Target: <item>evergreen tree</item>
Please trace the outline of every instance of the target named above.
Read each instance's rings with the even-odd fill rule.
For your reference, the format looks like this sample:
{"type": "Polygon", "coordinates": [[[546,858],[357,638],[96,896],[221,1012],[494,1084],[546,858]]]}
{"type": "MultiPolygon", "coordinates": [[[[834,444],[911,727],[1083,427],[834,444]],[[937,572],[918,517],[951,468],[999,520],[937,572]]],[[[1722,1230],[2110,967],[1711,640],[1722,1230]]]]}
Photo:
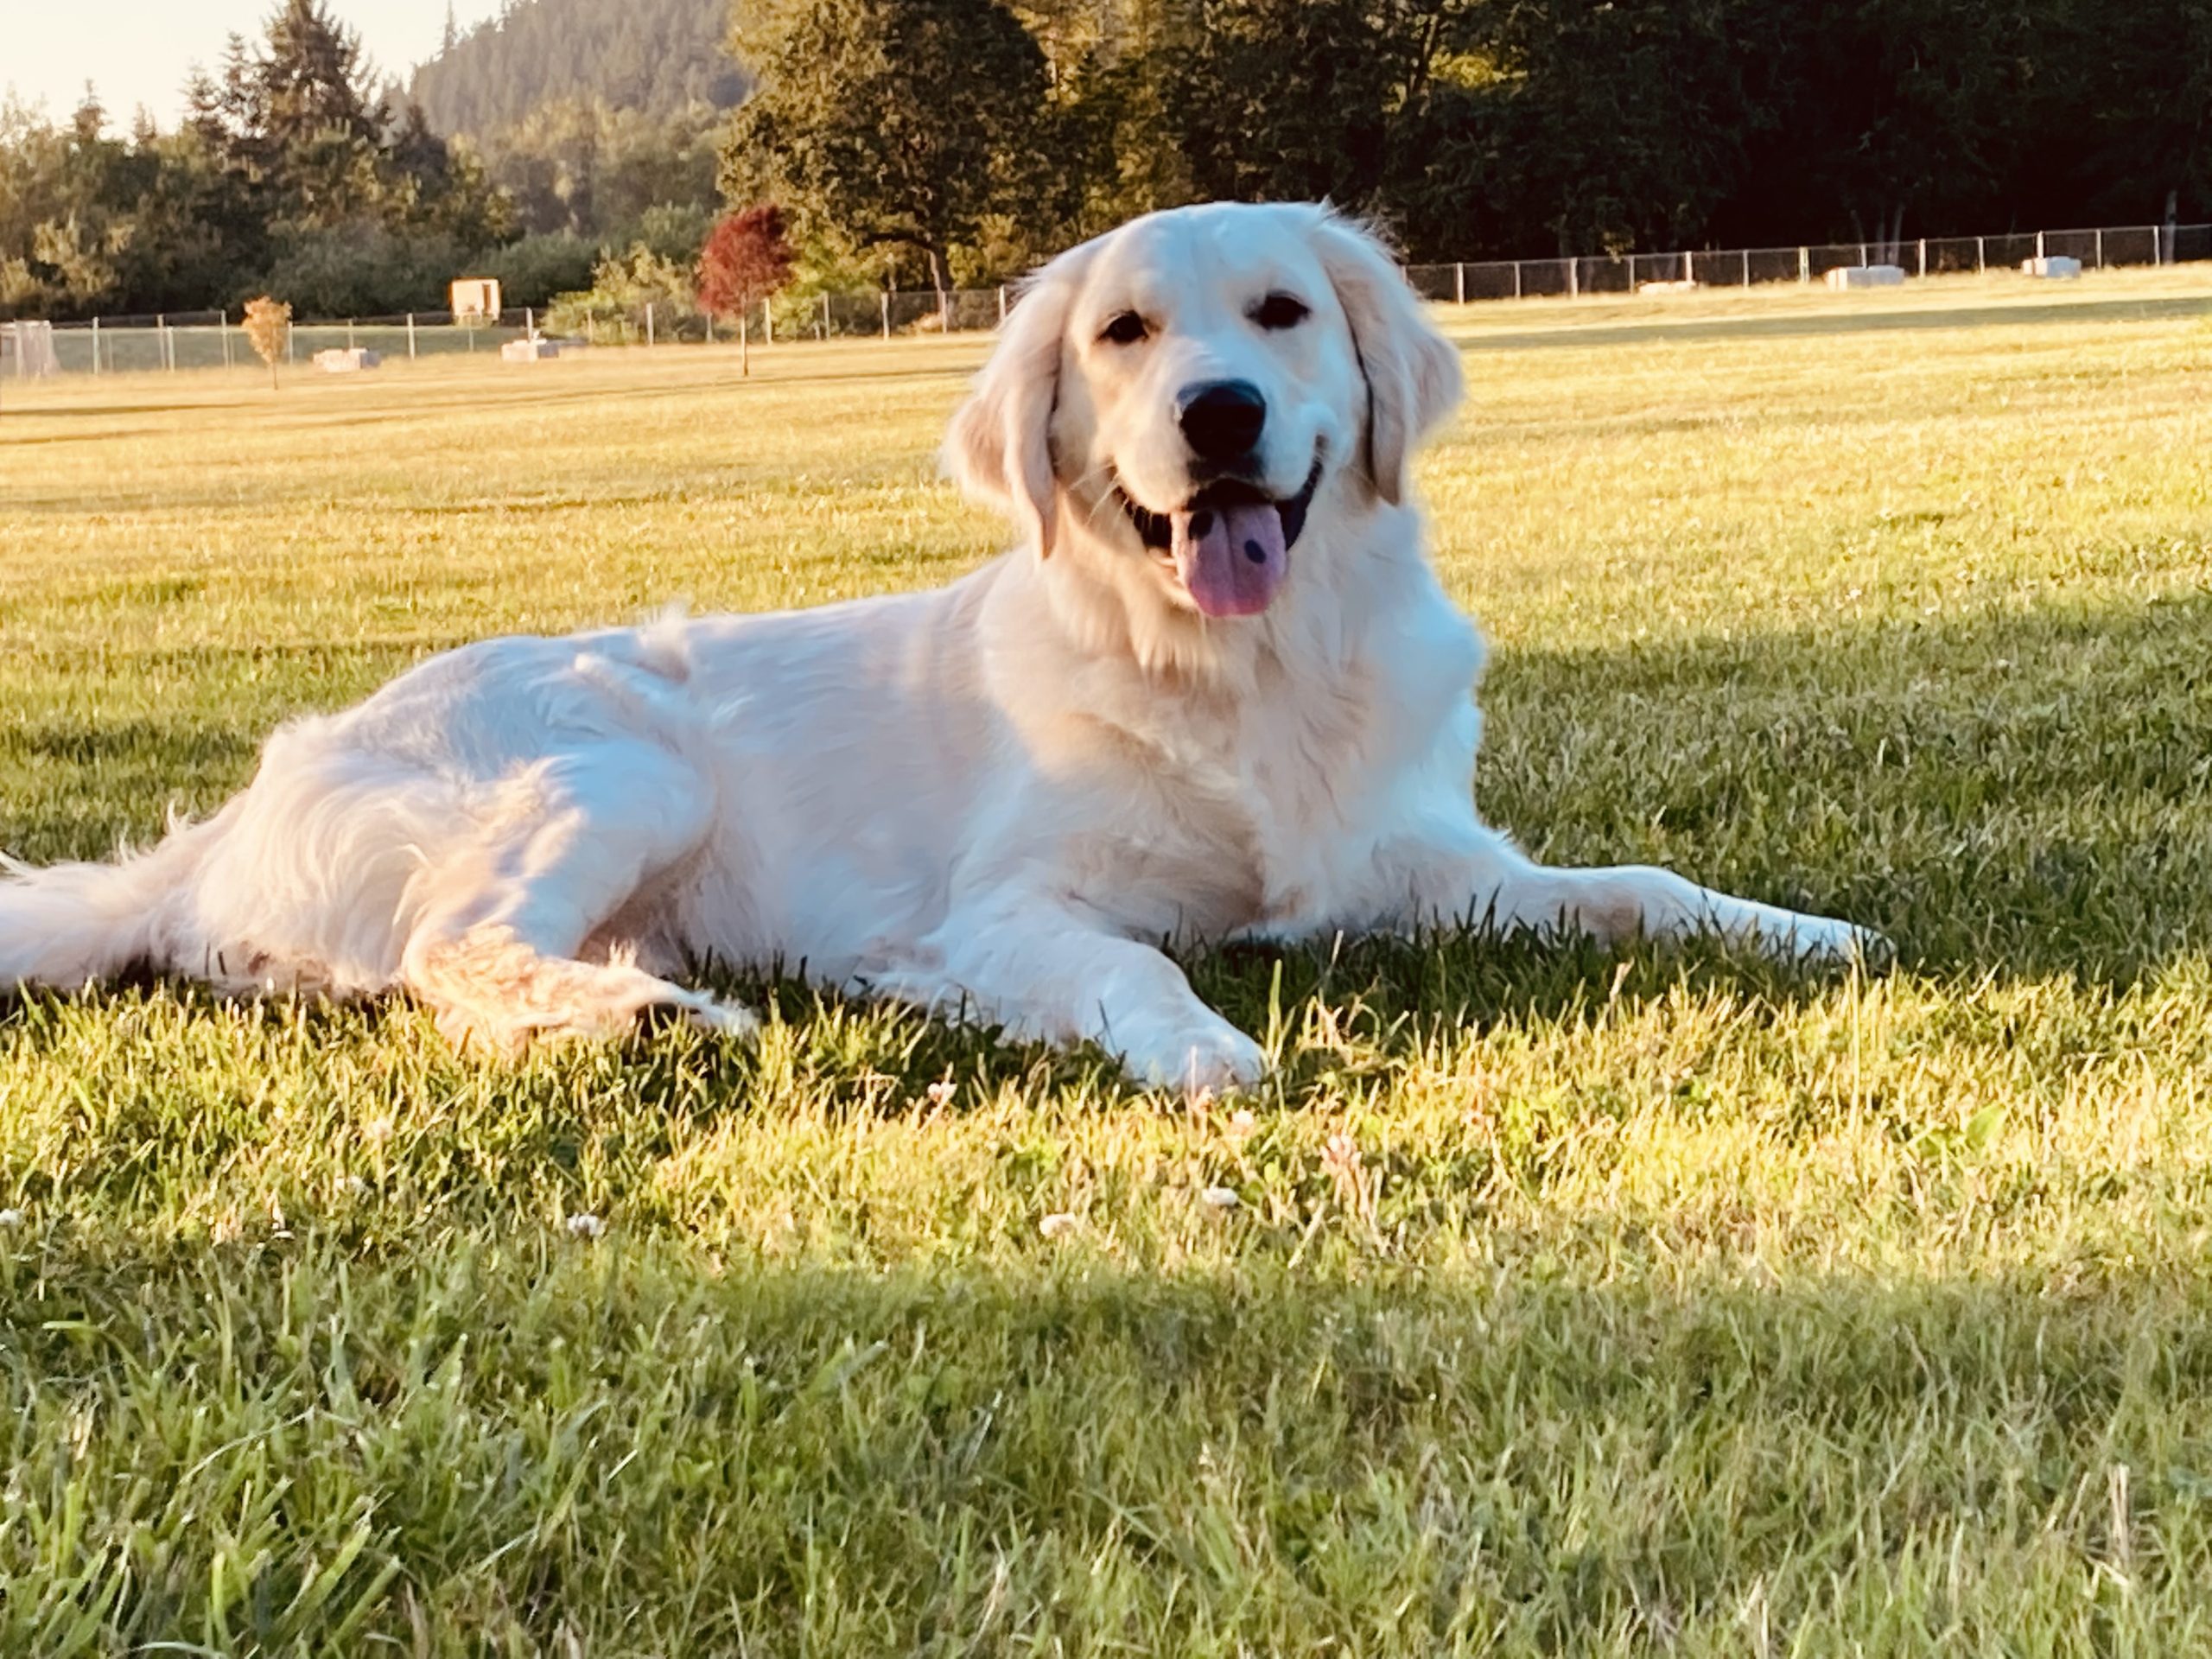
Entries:
{"type": "Polygon", "coordinates": [[[1044,54],[1014,16],[995,0],[812,0],[790,16],[753,61],[762,83],[738,114],[725,158],[725,193],[767,196],[790,205],[802,235],[827,238],[857,252],[906,247],[920,256],[934,287],[944,289],[957,251],[972,247],[993,215],[1018,214],[1033,194],[1042,156],[1037,143],[1047,88],[1044,54]]]}

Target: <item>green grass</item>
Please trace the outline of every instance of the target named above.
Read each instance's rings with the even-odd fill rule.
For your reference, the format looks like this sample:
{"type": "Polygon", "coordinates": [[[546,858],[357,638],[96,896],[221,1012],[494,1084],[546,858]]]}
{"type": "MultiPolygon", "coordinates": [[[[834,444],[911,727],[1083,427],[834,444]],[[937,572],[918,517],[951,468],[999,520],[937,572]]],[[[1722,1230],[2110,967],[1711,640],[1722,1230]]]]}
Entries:
{"type": "MultiPolygon", "coordinates": [[[[1443,572],[1493,638],[1484,808],[1549,858],[1662,860],[1707,882],[1877,925],[1901,951],[1885,977],[1802,976],[1707,948],[1600,954],[1447,940],[1197,961],[1199,987],[1279,1052],[1281,1077],[1239,1117],[1124,1091],[1103,1058],[1027,1051],[785,985],[748,987],[777,1013],[758,1052],[674,1029],[499,1068],[457,1058],[411,1007],[226,1006],[177,986],[19,1001],[1,1022],[0,1357],[0,1653],[700,1654],[2175,1653],[2212,1647],[2212,276],[2183,269],[2053,286],[1961,279],[1891,295],[1757,294],[1462,312],[1471,397],[1424,468],[1443,572]]],[[[997,531],[935,480],[931,446],[979,343],[921,340],[756,352],[754,378],[702,348],[513,370],[451,361],[268,391],[245,372],[7,388],[0,421],[0,845],[35,858],[97,853],[234,789],[275,721],[354,697],[419,656],[493,630],[620,620],[681,595],[704,608],[804,603],[947,579],[983,556],[997,531]]]]}

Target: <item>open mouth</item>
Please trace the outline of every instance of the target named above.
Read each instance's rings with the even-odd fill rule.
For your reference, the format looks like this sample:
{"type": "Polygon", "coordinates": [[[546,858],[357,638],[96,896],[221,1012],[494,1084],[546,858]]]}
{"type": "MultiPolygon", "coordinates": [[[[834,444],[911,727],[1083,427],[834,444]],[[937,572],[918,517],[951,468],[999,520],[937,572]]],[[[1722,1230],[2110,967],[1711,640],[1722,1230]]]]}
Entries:
{"type": "MultiPolygon", "coordinates": [[[[1217,480],[1195,493],[1183,512],[1195,520],[1235,507],[1272,507],[1279,515],[1285,550],[1294,545],[1301,531],[1322,475],[1323,465],[1318,458],[1304,486],[1294,497],[1272,499],[1248,482],[1236,479],[1217,480]]],[[[1124,510],[1147,548],[1165,553],[1173,548],[1175,514],[1154,512],[1137,504],[1117,484],[1116,490],[1124,510]]]]}
{"type": "Polygon", "coordinates": [[[1220,480],[1200,490],[1182,507],[1163,514],[1143,508],[1116,486],[1123,508],[1142,543],[1175,572],[1196,607],[1209,617],[1255,615],[1271,602],[1287,572],[1287,555],[1302,531],[1323,472],[1318,458],[1303,487],[1292,498],[1271,498],[1245,480],[1220,480]]]}

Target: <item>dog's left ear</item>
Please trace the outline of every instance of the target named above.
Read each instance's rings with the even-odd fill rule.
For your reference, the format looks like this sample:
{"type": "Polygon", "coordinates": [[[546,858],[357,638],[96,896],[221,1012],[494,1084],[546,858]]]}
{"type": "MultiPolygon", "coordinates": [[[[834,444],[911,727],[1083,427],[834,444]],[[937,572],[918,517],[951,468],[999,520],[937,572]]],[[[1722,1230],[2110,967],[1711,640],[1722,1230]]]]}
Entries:
{"type": "Polygon", "coordinates": [[[1313,229],[1314,245],[1350,324],[1368,392],[1367,467],[1377,495],[1394,505],[1406,494],[1411,458],[1422,442],[1459,404],[1464,386],[1460,354],[1431,324],[1419,300],[1379,239],[1358,226],[1322,207],[1313,229]]]}
{"type": "Polygon", "coordinates": [[[1001,330],[996,346],[950,423],[943,454],[945,469],[968,494],[1012,512],[1027,532],[1041,556],[1050,556],[1055,531],[1056,483],[1049,434],[1057,397],[1066,316],[1086,250],[1079,248],[1046,265],[1030,280],[1001,330]]]}

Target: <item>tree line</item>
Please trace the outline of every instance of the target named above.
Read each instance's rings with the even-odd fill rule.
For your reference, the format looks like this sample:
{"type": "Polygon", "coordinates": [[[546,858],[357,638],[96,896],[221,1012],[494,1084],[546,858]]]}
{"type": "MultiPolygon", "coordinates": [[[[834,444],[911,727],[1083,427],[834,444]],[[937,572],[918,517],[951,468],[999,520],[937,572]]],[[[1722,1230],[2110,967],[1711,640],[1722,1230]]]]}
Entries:
{"type": "Polygon", "coordinates": [[[759,86],[737,114],[722,165],[727,194],[783,201],[803,237],[858,262],[898,260],[944,281],[988,282],[1137,212],[1205,198],[1324,197],[1381,219],[1411,257],[1434,260],[1857,240],[2212,215],[2212,0],[737,0],[733,48],[759,86]]]}
{"type": "MultiPolygon", "coordinates": [[[[687,76],[672,70],[647,89],[652,109],[616,105],[544,70],[529,84],[557,90],[516,120],[477,135],[444,130],[420,100],[376,78],[353,33],[320,0],[279,0],[259,40],[232,36],[215,70],[192,73],[182,124],[165,132],[143,118],[119,137],[93,94],[60,122],[14,105],[0,106],[0,315],[57,318],[231,308],[267,292],[314,317],[442,309],[448,283],[463,273],[499,276],[512,305],[532,305],[589,285],[602,264],[644,251],[671,269],[688,269],[713,221],[721,111],[683,94],[690,82],[725,87],[736,73],[709,33],[704,48],[721,67],[687,76]]],[[[545,35],[524,24],[529,4],[454,44],[477,74],[545,35]]],[[[701,0],[641,0],[644,23],[669,30],[676,47],[700,34],[701,0]]],[[[607,85],[620,92],[626,57],[607,63],[607,85]]]]}
{"type": "Polygon", "coordinates": [[[218,72],[192,74],[183,124],[164,134],[143,118],[128,138],[109,134],[104,110],[91,93],[66,123],[48,123],[16,106],[0,111],[0,314],[71,318],[107,310],[185,310],[234,304],[265,288],[322,315],[374,310],[390,295],[438,292],[472,251],[512,238],[512,203],[486,181],[480,165],[432,131],[420,108],[373,91],[358,40],[314,0],[283,0],[258,43],[232,35],[218,72]]]}
{"type": "Polygon", "coordinates": [[[518,305],[569,293],[605,308],[688,286],[716,204],[781,206],[798,250],[795,293],[882,283],[989,284],[1137,212],[1209,198],[1323,197],[1378,218],[1416,260],[1774,245],[2212,217],[2212,0],[526,0],[423,68],[416,85],[490,124],[458,137],[397,88],[375,89],[355,39],[319,0],[279,0],[261,41],[233,40],[217,72],[194,77],[182,125],[112,136],[96,102],[60,122],[0,110],[0,315],[66,316],[232,305],[265,290],[314,315],[435,308],[461,270],[500,276],[518,305]],[[631,21],[607,73],[639,80],[649,108],[624,107],[586,73],[590,19],[631,21]],[[726,51],[703,46],[702,17],[728,16],[726,51]],[[752,90],[733,112],[713,101],[741,82],[752,90]],[[528,86],[493,95],[505,62],[528,86]],[[638,41],[666,36],[671,61],[638,41]]]}

